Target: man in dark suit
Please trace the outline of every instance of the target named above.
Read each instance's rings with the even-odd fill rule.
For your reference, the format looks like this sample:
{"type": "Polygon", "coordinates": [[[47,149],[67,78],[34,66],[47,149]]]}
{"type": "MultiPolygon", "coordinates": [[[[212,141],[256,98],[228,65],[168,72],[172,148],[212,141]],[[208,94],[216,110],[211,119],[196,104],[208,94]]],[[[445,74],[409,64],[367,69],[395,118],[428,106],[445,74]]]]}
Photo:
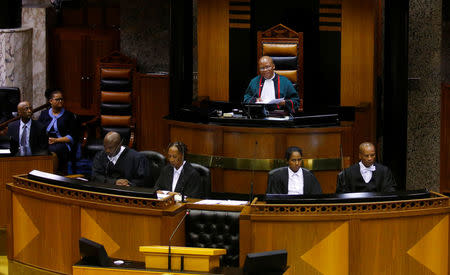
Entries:
{"type": "Polygon", "coordinates": [[[321,194],[322,192],[321,186],[313,174],[308,170],[304,168],[301,168],[302,164],[302,150],[299,148],[294,146],[288,148],[285,156],[288,163],[288,167],[283,167],[275,169],[269,172],[268,185],[266,193],[271,194],[321,194]]]}
{"type": "Polygon", "coordinates": [[[116,132],[109,132],[105,135],[104,142],[104,149],[96,154],[93,161],[92,172],[92,180],[98,182],[121,186],[145,186],[146,182],[149,177],[149,167],[147,158],[138,152],[130,148],[123,146],[120,134],[116,132]]]}
{"type": "Polygon", "coordinates": [[[48,138],[44,126],[40,123],[31,119],[32,115],[32,108],[30,102],[24,101],[18,104],[17,108],[20,119],[9,124],[7,134],[12,140],[13,145],[10,151],[14,154],[18,151],[18,155],[37,155],[48,154],[47,147],[48,149],[48,138]]]}
{"type": "Polygon", "coordinates": [[[375,153],[375,146],[369,142],[364,142],[359,147],[359,154],[360,162],[355,164],[344,170],[338,175],[336,193],[357,192],[394,192],[396,189],[396,183],[388,167],[375,163],[376,154],[375,153]]]}

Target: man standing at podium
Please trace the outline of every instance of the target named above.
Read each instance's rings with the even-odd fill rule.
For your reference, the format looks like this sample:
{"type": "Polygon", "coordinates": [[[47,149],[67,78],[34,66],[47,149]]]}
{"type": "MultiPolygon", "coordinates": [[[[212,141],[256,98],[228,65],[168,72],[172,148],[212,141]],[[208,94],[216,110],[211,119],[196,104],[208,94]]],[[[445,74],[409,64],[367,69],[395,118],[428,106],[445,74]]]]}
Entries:
{"type": "Polygon", "coordinates": [[[337,182],[336,193],[357,192],[394,192],[396,187],[396,183],[389,168],[375,162],[376,155],[375,152],[375,146],[369,142],[365,142],[359,145],[359,154],[360,162],[351,166],[339,173],[337,182]]]}
{"type": "Polygon", "coordinates": [[[294,113],[299,107],[300,100],[297,92],[289,79],[274,72],[275,66],[272,59],[268,56],[262,56],[259,61],[258,66],[259,64],[260,75],[252,79],[245,93],[243,103],[268,103],[275,99],[282,99],[277,105],[277,109],[286,108],[290,113],[294,113]]]}
{"type": "Polygon", "coordinates": [[[24,100],[17,105],[18,115],[20,119],[9,124],[8,127],[7,135],[11,138],[12,142],[11,152],[18,155],[24,156],[27,155],[41,155],[48,154],[47,147],[48,149],[48,138],[44,126],[39,122],[32,119],[33,110],[31,104],[24,100]]]}

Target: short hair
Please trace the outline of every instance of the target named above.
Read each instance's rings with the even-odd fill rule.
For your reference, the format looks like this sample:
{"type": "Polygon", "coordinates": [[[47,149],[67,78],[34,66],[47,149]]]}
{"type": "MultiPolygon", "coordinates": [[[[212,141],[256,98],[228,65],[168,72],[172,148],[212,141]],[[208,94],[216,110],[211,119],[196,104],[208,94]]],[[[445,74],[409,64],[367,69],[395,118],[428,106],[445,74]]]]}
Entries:
{"type": "Polygon", "coordinates": [[[46,99],[49,100],[53,98],[54,94],[59,93],[63,94],[62,93],[62,90],[58,88],[53,87],[51,88],[46,89],[45,94],[46,99]]]}
{"type": "Polygon", "coordinates": [[[300,153],[301,156],[303,156],[302,149],[296,146],[290,146],[292,147],[288,147],[286,151],[285,156],[285,157],[288,162],[293,152],[297,152],[300,153]]]}
{"type": "Polygon", "coordinates": [[[183,157],[183,159],[188,150],[186,145],[183,143],[179,141],[177,141],[169,144],[167,148],[167,152],[171,147],[176,147],[181,154],[182,154],[183,157]]]}

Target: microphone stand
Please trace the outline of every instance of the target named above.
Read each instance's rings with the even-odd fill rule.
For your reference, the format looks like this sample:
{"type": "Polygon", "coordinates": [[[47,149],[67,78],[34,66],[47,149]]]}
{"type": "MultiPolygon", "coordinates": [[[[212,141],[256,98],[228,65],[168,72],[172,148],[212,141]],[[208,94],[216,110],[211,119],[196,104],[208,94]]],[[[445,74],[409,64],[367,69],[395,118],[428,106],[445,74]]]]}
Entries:
{"type": "MultiPolygon", "coordinates": [[[[168,246],[168,270],[171,271],[172,271],[171,264],[171,241],[174,235],[178,230],[181,225],[187,216],[189,215],[190,211],[191,210],[187,209],[186,212],[183,217],[178,224],[172,233],[169,239],[168,246]]],[[[183,269],[184,263],[182,261],[181,266],[181,270],[179,271],[183,271],[183,269]]]]}
{"type": "Polygon", "coordinates": [[[251,176],[250,187],[249,202],[251,203],[253,201],[253,197],[254,179],[255,178],[254,171],[254,162],[256,158],[256,154],[258,142],[259,141],[255,140],[255,145],[253,159],[252,166],[251,164],[252,170],[252,174],[251,176]]]}

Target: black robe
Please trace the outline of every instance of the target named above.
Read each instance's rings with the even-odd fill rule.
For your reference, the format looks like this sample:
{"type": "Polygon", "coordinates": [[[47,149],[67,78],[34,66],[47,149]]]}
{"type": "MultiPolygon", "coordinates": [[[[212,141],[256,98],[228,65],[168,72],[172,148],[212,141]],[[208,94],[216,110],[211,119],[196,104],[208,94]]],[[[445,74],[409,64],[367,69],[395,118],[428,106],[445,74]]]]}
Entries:
{"type": "Polygon", "coordinates": [[[360,167],[359,163],[357,163],[342,171],[338,176],[337,184],[336,189],[336,193],[359,192],[392,192],[396,191],[396,183],[390,171],[387,167],[377,163],[374,164],[375,168],[375,171],[373,171],[371,180],[367,184],[364,180],[362,176],[360,171],[360,167]]]}
{"type": "MultiPolygon", "coordinates": [[[[202,187],[199,173],[194,169],[190,163],[186,161],[184,165],[179,178],[176,185],[175,192],[181,193],[189,197],[200,198],[204,198],[204,185],[202,187]]],[[[155,186],[157,190],[172,190],[172,184],[174,172],[174,168],[169,164],[164,167],[161,171],[160,175],[157,181],[155,186]]]]}
{"type": "Polygon", "coordinates": [[[93,161],[92,172],[92,181],[104,183],[115,184],[117,179],[127,179],[130,183],[131,186],[145,186],[146,182],[149,178],[149,167],[147,158],[143,155],[134,150],[126,147],[119,157],[115,165],[111,162],[109,160],[104,150],[101,151],[96,154],[93,161]]]}
{"type": "MultiPolygon", "coordinates": [[[[288,194],[288,188],[289,176],[288,167],[281,167],[283,168],[278,168],[269,172],[267,192],[265,193],[270,194],[288,194]]],[[[307,195],[312,194],[322,194],[322,190],[320,185],[316,178],[310,171],[304,168],[301,168],[303,173],[303,194],[307,195]]]]}

